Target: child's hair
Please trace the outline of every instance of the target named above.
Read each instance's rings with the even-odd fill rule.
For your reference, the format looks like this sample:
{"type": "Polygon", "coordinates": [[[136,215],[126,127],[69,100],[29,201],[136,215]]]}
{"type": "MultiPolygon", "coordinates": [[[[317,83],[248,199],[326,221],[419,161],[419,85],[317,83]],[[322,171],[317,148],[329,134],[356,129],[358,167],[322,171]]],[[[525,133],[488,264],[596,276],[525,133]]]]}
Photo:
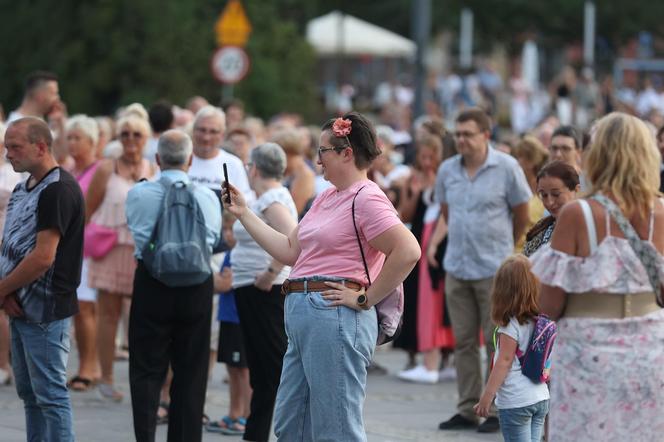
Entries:
{"type": "Polygon", "coordinates": [[[491,302],[491,319],[500,326],[506,326],[509,322],[511,317],[515,317],[520,325],[540,314],[538,304],[540,287],[539,282],[530,270],[530,261],[523,255],[512,255],[502,263],[495,276],[492,289],[491,302]]]}

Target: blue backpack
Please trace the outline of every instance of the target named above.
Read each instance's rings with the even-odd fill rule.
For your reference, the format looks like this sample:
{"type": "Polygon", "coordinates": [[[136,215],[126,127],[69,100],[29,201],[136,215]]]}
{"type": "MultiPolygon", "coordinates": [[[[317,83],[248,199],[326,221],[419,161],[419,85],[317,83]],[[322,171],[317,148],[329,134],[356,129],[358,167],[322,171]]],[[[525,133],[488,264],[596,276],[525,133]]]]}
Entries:
{"type": "Polygon", "coordinates": [[[557,335],[557,327],[555,322],[551,320],[545,314],[539,314],[535,320],[535,324],[531,338],[525,353],[517,349],[517,353],[521,366],[521,370],[523,374],[536,384],[548,382],[550,376],[551,362],[550,357],[554,342],[557,335]]]}
{"type": "Polygon", "coordinates": [[[150,275],[169,287],[182,287],[200,284],[210,277],[212,271],[210,265],[211,253],[207,245],[206,239],[207,233],[204,216],[193,193],[194,183],[172,182],[163,176],[158,182],[164,187],[164,196],[161,209],[149,241],[142,251],[143,262],[150,275]]]}
{"type": "MultiPolygon", "coordinates": [[[[516,355],[520,363],[522,374],[529,378],[531,381],[537,384],[549,381],[550,377],[551,362],[550,357],[554,342],[557,335],[557,327],[555,322],[551,320],[545,314],[540,314],[535,319],[535,323],[532,335],[524,354],[517,346],[516,355]]],[[[499,328],[495,328],[493,338],[494,348],[497,348],[497,342],[496,335],[499,328]]]]}

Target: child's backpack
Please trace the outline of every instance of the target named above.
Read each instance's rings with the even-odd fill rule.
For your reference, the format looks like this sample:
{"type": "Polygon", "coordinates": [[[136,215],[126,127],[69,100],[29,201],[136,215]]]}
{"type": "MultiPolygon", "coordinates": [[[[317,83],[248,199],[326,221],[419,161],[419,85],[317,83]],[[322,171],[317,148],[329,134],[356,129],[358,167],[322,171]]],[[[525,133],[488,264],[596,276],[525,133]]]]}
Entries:
{"type": "Polygon", "coordinates": [[[550,374],[551,362],[550,358],[554,342],[557,335],[557,327],[555,322],[551,320],[545,314],[540,314],[535,319],[534,329],[529,343],[525,353],[517,349],[516,355],[519,359],[522,373],[532,381],[537,384],[549,381],[550,374]]]}
{"type": "Polygon", "coordinates": [[[206,241],[206,233],[205,220],[201,210],[193,194],[193,184],[187,184],[181,181],[173,182],[163,177],[158,182],[164,187],[164,197],[158,218],[150,239],[142,251],[143,262],[151,276],[170,287],[179,287],[200,284],[210,277],[212,271],[210,265],[210,253],[206,241]]]}

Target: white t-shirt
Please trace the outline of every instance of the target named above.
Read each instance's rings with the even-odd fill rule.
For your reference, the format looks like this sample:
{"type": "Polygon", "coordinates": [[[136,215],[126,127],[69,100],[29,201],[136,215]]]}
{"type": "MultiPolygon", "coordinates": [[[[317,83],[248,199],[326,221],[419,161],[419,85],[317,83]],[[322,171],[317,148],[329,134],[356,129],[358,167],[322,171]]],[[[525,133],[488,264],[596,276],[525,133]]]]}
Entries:
{"type": "MultiPolygon", "coordinates": [[[[515,354],[511,368],[504,382],[496,394],[495,404],[498,409],[507,409],[524,407],[535,404],[541,401],[549,399],[549,392],[546,383],[536,384],[524,375],[521,371],[521,364],[515,354]]],[[[508,325],[499,327],[497,333],[502,333],[512,338],[517,342],[519,350],[524,353],[528,346],[534,327],[534,321],[528,321],[524,324],[519,324],[516,318],[512,317],[508,325]]],[[[494,365],[497,360],[500,350],[498,347],[494,357],[494,365]]]]}
{"type": "Polygon", "coordinates": [[[24,115],[17,110],[13,110],[9,115],[7,119],[6,124],[8,124],[16,120],[26,117],[26,115],[24,115]]]}
{"type": "Polygon", "coordinates": [[[246,171],[244,165],[240,159],[234,155],[220,149],[216,157],[209,159],[203,159],[194,155],[188,174],[192,181],[197,184],[207,187],[214,191],[221,201],[221,194],[222,184],[224,180],[223,169],[223,163],[227,163],[228,174],[230,183],[238,189],[245,197],[249,201],[254,199],[253,192],[250,187],[246,171]]]}
{"type": "MultiPolygon", "coordinates": [[[[233,233],[237,242],[231,252],[232,284],[233,288],[248,286],[253,284],[257,275],[267,270],[273,258],[257,244],[240,222],[236,221],[233,225],[233,233]]],[[[264,193],[255,201],[250,204],[250,209],[265,222],[268,222],[263,212],[273,204],[283,204],[288,210],[295,221],[298,216],[296,207],[289,191],[284,187],[271,189],[264,193]]],[[[290,266],[285,266],[274,280],[273,284],[282,284],[290,273],[290,266]]]]}
{"type": "Polygon", "coordinates": [[[411,173],[411,167],[401,164],[395,166],[391,171],[384,176],[377,171],[374,178],[381,188],[389,188],[392,184],[394,182],[400,179],[408,177],[411,173]]]}

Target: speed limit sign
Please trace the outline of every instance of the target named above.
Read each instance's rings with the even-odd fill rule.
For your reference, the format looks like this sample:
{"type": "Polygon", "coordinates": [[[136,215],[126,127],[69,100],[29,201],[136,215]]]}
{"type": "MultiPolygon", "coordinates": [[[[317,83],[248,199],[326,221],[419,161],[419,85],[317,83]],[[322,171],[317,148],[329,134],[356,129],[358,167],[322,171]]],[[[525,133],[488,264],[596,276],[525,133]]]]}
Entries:
{"type": "Polygon", "coordinates": [[[243,48],[235,46],[225,46],[218,49],[214,54],[211,61],[211,69],[216,79],[222,83],[227,84],[233,84],[238,82],[244,78],[248,73],[250,64],[248,55],[243,48]]]}

